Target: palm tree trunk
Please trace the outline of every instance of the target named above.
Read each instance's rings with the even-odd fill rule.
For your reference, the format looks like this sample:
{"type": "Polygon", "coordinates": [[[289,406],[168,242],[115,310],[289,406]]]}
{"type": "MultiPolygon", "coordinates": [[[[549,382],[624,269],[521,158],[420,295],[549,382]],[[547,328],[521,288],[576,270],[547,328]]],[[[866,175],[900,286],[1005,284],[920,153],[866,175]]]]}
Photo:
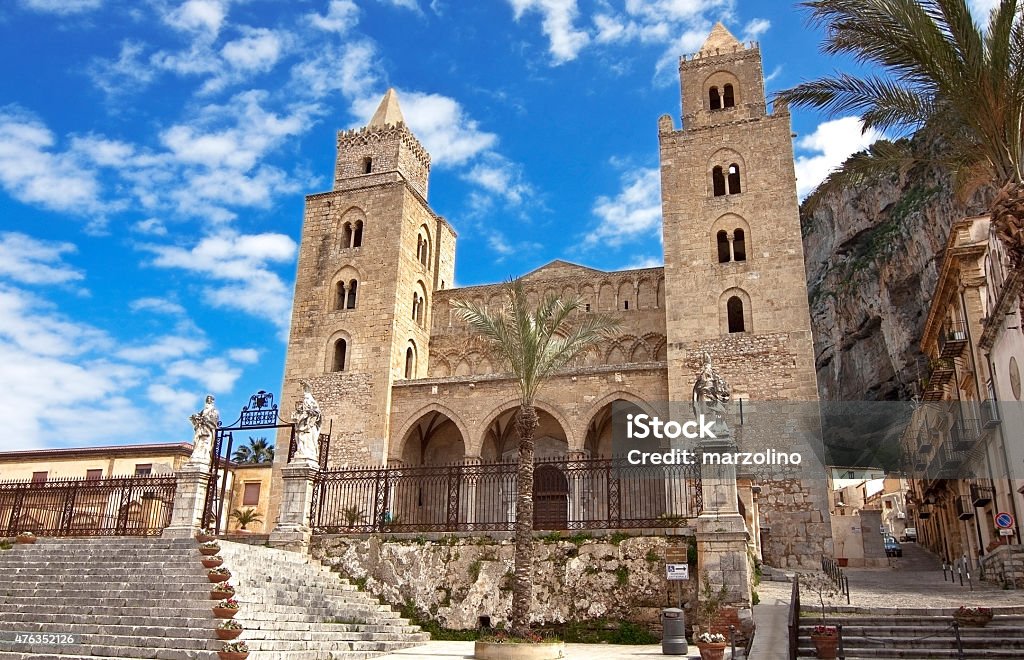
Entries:
{"type": "Polygon", "coordinates": [[[995,231],[1007,251],[1011,266],[1018,270],[1024,268],[1024,184],[1011,182],[999,190],[990,206],[990,212],[995,231]]]}
{"type": "Polygon", "coordinates": [[[512,633],[517,636],[525,636],[530,630],[530,611],[532,602],[533,552],[532,544],[533,524],[534,434],[538,424],[538,419],[534,405],[524,403],[519,409],[516,420],[516,424],[519,435],[519,457],[517,477],[518,490],[516,508],[513,598],[512,602],[511,625],[512,633]]]}

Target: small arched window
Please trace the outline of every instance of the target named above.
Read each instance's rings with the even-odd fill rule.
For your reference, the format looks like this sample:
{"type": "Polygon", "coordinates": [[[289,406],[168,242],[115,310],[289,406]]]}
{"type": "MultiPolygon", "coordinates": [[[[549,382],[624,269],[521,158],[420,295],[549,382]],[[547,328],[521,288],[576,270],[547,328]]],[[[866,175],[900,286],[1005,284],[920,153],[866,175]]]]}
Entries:
{"type": "Polygon", "coordinates": [[[746,261],[745,233],[743,229],[738,228],[734,230],[733,253],[734,260],[738,262],[746,261]]]}
{"type": "Polygon", "coordinates": [[[357,300],[357,281],[354,279],[349,282],[347,296],[346,309],[355,309],[357,300]]]}
{"type": "Polygon", "coordinates": [[[367,174],[372,173],[372,157],[367,157],[362,160],[361,164],[362,172],[363,174],[367,174]]]}
{"type": "Polygon", "coordinates": [[[363,222],[360,220],[356,221],[353,233],[352,243],[352,247],[360,247],[362,242],[363,232],[363,222]]]}
{"type": "Polygon", "coordinates": [[[418,261],[422,262],[423,258],[422,256],[423,248],[423,238],[421,235],[417,237],[417,244],[416,257],[418,261]]]}
{"type": "Polygon", "coordinates": [[[413,347],[407,347],[405,365],[405,379],[411,379],[415,377],[415,355],[413,347]]]}
{"type": "Polygon", "coordinates": [[[716,197],[726,195],[726,182],[722,166],[716,166],[712,171],[713,195],[716,197]]]}
{"type": "Polygon", "coordinates": [[[421,326],[423,322],[423,317],[424,297],[421,295],[417,295],[417,302],[415,310],[414,321],[415,319],[421,326]]]}
{"type": "Polygon", "coordinates": [[[728,263],[731,259],[731,252],[727,232],[724,230],[719,230],[716,235],[717,250],[719,263],[728,263]]]}
{"type": "Polygon", "coordinates": [[[339,281],[336,286],[335,309],[340,310],[345,309],[346,295],[346,285],[344,281],[339,281]]]}
{"type": "Polygon", "coordinates": [[[337,372],[346,371],[347,353],[347,344],[346,340],[342,338],[335,341],[332,365],[332,371],[337,372]]]}
{"type": "Polygon", "coordinates": [[[353,235],[353,231],[352,224],[347,221],[343,226],[342,230],[341,245],[342,248],[347,248],[351,247],[353,235]]]}
{"type": "Polygon", "coordinates": [[[725,84],[723,90],[723,108],[731,108],[735,106],[735,101],[734,88],[732,84],[725,84]]]}
{"type": "Polygon", "coordinates": [[[709,89],[709,104],[710,110],[718,110],[722,108],[722,99],[718,87],[714,86],[709,89]]]}
{"type": "Polygon", "coordinates": [[[741,299],[737,296],[731,296],[727,302],[727,316],[729,333],[740,333],[745,332],[745,327],[743,303],[741,299]]]}
{"type": "Polygon", "coordinates": [[[734,163],[729,166],[728,183],[729,194],[738,194],[741,192],[740,173],[739,165],[734,163]]]}

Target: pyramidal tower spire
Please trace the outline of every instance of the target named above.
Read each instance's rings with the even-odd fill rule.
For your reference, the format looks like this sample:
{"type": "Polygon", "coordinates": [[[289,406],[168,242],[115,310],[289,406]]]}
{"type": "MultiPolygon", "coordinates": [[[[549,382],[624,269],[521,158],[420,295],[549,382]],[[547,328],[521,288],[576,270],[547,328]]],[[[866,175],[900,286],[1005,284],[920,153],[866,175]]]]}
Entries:
{"type": "Polygon", "coordinates": [[[370,127],[382,127],[388,125],[395,125],[400,123],[404,123],[404,118],[399,105],[397,92],[392,88],[388,88],[370,121],[367,126],[370,127]]]}
{"type": "Polygon", "coordinates": [[[700,50],[700,54],[716,54],[718,51],[723,53],[742,48],[742,45],[736,37],[726,28],[722,22],[717,22],[710,33],[700,50]]]}

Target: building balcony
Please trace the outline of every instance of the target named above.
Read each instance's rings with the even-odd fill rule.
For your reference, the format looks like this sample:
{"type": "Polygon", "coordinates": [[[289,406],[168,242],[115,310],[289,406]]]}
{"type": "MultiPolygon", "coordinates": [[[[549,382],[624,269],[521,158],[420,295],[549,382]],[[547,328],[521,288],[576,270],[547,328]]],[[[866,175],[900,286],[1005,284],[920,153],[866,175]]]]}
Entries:
{"type": "Polygon", "coordinates": [[[933,464],[938,464],[940,468],[940,477],[945,478],[955,478],[957,473],[964,464],[966,460],[966,453],[962,450],[955,449],[952,442],[944,442],[939,448],[933,464]]]}
{"type": "Polygon", "coordinates": [[[916,444],[917,452],[922,455],[927,455],[933,450],[933,438],[931,432],[927,430],[918,431],[916,444]]]}
{"type": "Polygon", "coordinates": [[[974,507],[979,508],[984,507],[992,501],[994,497],[994,489],[989,481],[976,481],[971,483],[970,488],[970,496],[974,507]]]}
{"type": "Polygon", "coordinates": [[[973,503],[972,503],[970,498],[966,496],[957,496],[955,500],[955,506],[958,517],[961,520],[968,520],[973,518],[975,514],[973,503]]]}
{"type": "Polygon", "coordinates": [[[941,387],[947,384],[955,376],[955,364],[953,358],[939,358],[934,360],[930,364],[930,370],[929,383],[941,387]]]}
{"type": "Polygon", "coordinates": [[[938,338],[938,347],[941,358],[954,358],[960,356],[968,342],[966,328],[966,324],[962,321],[947,321],[941,329],[938,338]]]}
{"type": "Polygon", "coordinates": [[[949,440],[952,449],[956,452],[963,452],[968,451],[973,448],[980,436],[977,421],[973,419],[959,418],[953,425],[950,430],[950,436],[949,440]]]}
{"type": "Polygon", "coordinates": [[[1001,420],[998,402],[991,399],[987,399],[981,403],[980,407],[981,419],[981,424],[984,429],[991,429],[1001,424],[1001,420]]]}

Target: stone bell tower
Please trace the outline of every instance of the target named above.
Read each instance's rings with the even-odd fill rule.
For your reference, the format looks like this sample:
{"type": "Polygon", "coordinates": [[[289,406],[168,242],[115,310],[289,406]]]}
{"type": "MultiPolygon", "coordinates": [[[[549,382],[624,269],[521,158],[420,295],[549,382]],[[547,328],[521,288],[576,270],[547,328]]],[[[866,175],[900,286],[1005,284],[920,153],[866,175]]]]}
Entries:
{"type": "MultiPolygon", "coordinates": [[[[751,411],[764,402],[805,402],[811,409],[809,427],[814,427],[817,393],[789,111],[778,103],[769,113],[764,90],[761,55],[757,44],[742,44],[719,22],[698,53],[680,58],[682,128],[677,130],[670,115],[659,118],[670,400],[689,402],[702,354],[708,352],[717,370],[732,387],[732,401],[743,400],[751,411]]],[[[762,540],[764,560],[774,566],[790,566],[832,552],[825,476],[823,470],[811,480],[803,473],[784,482],[754,476],[763,489],[759,504],[762,520],[747,520],[747,528],[762,525],[770,531],[762,540]]],[[[755,428],[748,414],[746,424],[735,429],[739,450],[788,449],[791,440],[773,428],[755,428]]],[[[716,522],[742,513],[742,505],[730,497],[716,513],[716,522]]]]}
{"type": "MultiPolygon", "coordinates": [[[[332,191],[306,196],[282,399],[286,418],[293,401],[301,397],[300,378],[309,382],[322,409],[325,434],[332,423],[329,466],[380,465],[387,457],[392,383],[426,375],[432,293],[451,284],[454,276],[455,233],[447,222],[431,210],[427,201],[431,157],[405,123],[395,90],[389,89],[366,127],[338,132],[332,191]]],[[[278,468],[287,460],[287,438],[279,439],[273,493],[279,492],[278,468]]]]}

